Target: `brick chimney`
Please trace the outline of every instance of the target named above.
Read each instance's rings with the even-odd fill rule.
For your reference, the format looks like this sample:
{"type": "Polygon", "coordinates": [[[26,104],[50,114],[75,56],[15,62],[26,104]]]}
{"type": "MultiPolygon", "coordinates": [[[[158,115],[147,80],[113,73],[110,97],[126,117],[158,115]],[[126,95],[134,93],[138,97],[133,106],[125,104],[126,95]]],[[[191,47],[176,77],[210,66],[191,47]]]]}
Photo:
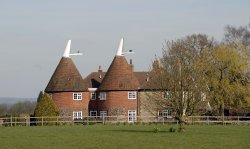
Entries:
{"type": "Polygon", "coordinates": [[[99,77],[101,80],[102,76],[102,69],[100,64],[98,69],[99,77]]]}
{"type": "Polygon", "coordinates": [[[100,64],[99,66],[98,71],[100,73],[102,73],[102,69],[100,64]]]}

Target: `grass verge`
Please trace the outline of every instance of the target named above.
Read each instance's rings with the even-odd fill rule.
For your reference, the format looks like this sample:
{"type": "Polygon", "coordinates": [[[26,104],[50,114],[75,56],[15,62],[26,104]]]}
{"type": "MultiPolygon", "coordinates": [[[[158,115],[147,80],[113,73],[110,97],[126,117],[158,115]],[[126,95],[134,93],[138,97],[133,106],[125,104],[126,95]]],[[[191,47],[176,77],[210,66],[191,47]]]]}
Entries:
{"type": "Polygon", "coordinates": [[[250,149],[250,126],[232,126],[210,125],[193,125],[187,126],[187,130],[185,133],[171,132],[168,131],[172,128],[178,129],[176,125],[87,125],[83,126],[53,126],[21,127],[0,127],[0,149],[10,149],[17,148],[24,149],[34,148],[38,149],[51,148],[57,148],[64,149],[68,148],[100,149],[154,149],[194,149],[250,149]]]}

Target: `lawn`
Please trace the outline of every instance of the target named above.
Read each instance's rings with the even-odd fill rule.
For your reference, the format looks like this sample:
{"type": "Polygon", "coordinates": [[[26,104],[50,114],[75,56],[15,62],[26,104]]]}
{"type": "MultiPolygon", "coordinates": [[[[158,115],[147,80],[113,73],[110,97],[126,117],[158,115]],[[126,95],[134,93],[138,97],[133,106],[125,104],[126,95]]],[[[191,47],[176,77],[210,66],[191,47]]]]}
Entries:
{"type": "Polygon", "coordinates": [[[168,131],[170,127],[178,128],[176,125],[121,125],[92,125],[70,126],[42,126],[24,127],[26,126],[18,127],[0,127],[0,149],[16,149],[14,148],[27,149],[31,148],[34,149],[46,149],[50,148],[59,149],[70,148],[75,149],[79,148],[88,149],[130,149],[172,149],[246,149],[250,149],[250,126],[240,126],[202,125],[197,125],[187,126],[187,130],[185,133],[171,132],[168,131]],[[156,133],[153,130],[158,127],[160,131],[156,133]]]}

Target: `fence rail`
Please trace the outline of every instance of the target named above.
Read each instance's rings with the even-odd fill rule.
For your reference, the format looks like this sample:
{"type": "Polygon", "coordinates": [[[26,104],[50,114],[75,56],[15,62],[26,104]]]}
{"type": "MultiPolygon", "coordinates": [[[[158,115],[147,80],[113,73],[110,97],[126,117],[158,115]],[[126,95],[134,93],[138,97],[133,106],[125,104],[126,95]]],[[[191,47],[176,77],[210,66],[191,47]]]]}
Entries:
{"type": "MultiPolygon", "coordinates": [[[[115,124],[122,123],[150,123],[171,124],[177,124],[178,122],[175,118],[171,117],[147,116],[134,116],[133,118],[126,116],[87,116],[83,117],[80,119],[72,119],[74,118],[70,116],[64,117],[66,116],[48,117],[31,117],[25,116],[27,117],[8,117],[0,118],[0,126],[34,126],[38,125],[42,126],[47,125],[70,125],[81,124],[86,125],[98,123],[102,124],[113,123],[117,123],[115,124]]],[[[250,123],[250,117],[234,116],[223,116],[225,117],[219,116],[189,116],[186,121],[189,124],[208,124],[206,125],[215,124],[235,124],[239,125],[241,124],[245,124],[249,125],[250,123]]]]}

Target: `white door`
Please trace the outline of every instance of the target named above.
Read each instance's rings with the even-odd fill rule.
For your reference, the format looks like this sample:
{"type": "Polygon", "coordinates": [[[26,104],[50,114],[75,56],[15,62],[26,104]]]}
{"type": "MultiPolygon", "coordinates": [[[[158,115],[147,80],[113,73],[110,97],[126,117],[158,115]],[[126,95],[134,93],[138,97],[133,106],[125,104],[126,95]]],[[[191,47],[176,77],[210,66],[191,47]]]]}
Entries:
{"type": "Polygon", "coordinates": [[[128,110],[128,122],[135,122],[136,120],[136,110],[128,110]]]}

